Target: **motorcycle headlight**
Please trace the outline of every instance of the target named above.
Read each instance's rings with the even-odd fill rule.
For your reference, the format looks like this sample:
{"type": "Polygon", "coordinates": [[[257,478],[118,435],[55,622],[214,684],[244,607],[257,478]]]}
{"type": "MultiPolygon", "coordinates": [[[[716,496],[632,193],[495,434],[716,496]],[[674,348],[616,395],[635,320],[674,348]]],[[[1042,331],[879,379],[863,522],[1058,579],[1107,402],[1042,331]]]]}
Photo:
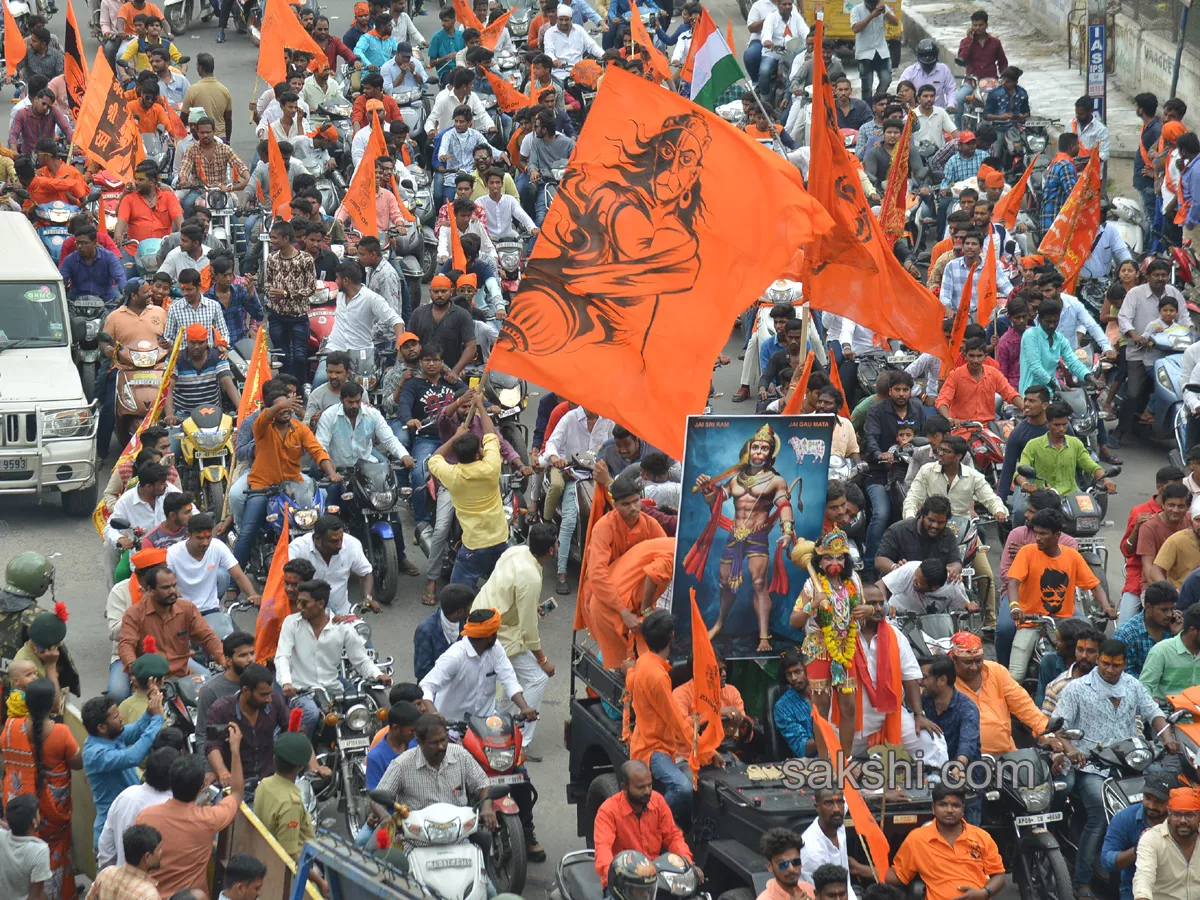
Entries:
{"type": "Polygon", "coordinates": [[[1156,368],[1156,378],[1159,384],[1165,389],[1169,391],[1173,390],[1173,386],[1169,374],[1164,366],[1160,366],[1156,368]]]}
{"type": "Polygon", "coordinates": [[[512,34],[518,37],[528,35],[529,26],[528,22],[519,21],[515,22],[510,19],[509,29],[512,34]]]}
{"type": "Polygon", "coordinates": [[[307,529],[313,527],[318,517],[316,509],[302,509],[294,512],[293,517],[297,526],[307,529]]]}
{"type": "Polygon", "coordinates": [[[426,839],[431,843],[438,844],[455,843],[458,839],[461,828],[458,822],[452,821],[443,823],[425,822],[426,839]]]}
{"type": "Polygon", "coordinates": [[[369,497],[371,504],[376,511],[385,511],[390,509],[394,505],[395,495],[393,491],[388,490],[386,491],[373,491],[369,493],[369,497]]]}
{"type": "Polygon", "coordinates": [[[222,447],[228,439],[229,435],[229,428],[216,428],[210,429],[199,430],[191,437],[198,448],[205,450],[216,450],[222,447]]]}
{"type": "Polygon", "coordinates": [[[698,885],[697,875],[694,868],[690,868],[684,873],[663,872],[659,873],[670,893],[674,896],[690,896],[694,894],[698,885]]]}
{"type": "Polygon", "coordinates": [[[519,266],[519,262],[520,258],[519,253],[511,251],[499,253],[499,259],[502,270],[516,270],[519,266]]]}
{"type": "Polygon", "coordinates": [[[1030,812],[1040,812],[1049,806],[1054,794],[1049,783],[1030,788],[1019,788],[1018,792],[1030,812]]]}
{"type": "Polygon", "coordinates": [[[1032,135],[1027,138],[1027,144],[1029,149],[1032,153],[1039,154],[1045,149],[1047,142],[1046,137],[1042,135],[1032,135]]]}
{"type": "Polygon", "coordinates": [[[1089,432],[1095,428],[1096,424],[1096,413],[1089,412],[1083,415],[1072,416],[1071,421],[1072,427],[1076,434],[1089,432]]]}
{"type": "Polygon", "coordinates": [[[1125,762],[1129,767],[1139,771],[1148,765],[1153,761],[1153,753],[1148,749],[1139,747],[1128,752],[1125,757],[1125,762]]]}
{"type": "Polygon", "coordinates": [[[229,200],[229,194],[222,191],[210,191],[206,199],[210,209],[214,211],[219,211],[223,210],[228,206],[229,200]]]}
{"type": "Polygon", "coordinates": [[[352,707],[347,711],[342,721],[343,725],[348,729],[359,732],[365,731],[371,720],[371,715],[365,706],[360,704],[352,707]]]}
{"type": "Polygon", "coordinates": [[[371,630],[369,625],[361,618],[354,622],[354,629],[359,636],[365,643],[370,641],[371,635],[371,630]]]}
{"type": "Polygon", "coordinates": [[[151,368],[155,366],[158,360],[158,350],[153,351],[130,351],[131,360],[134,368],[151,368]]]}
{"type": "Polygon", "coordinates": [[[497,395],[498,401],[502,408],[513,408],[519,405],[521,398],[521,393],[520,388],[516,386],[500,390],[497,395]]]}
{"type": "Polygon", "coordinates": [[[90,407],[43,413],[42,422],[43,434],[45,438],[74,438],[87,437],[91,432],[93,411],[90,407]]]}
{"type": "Polygon", "coordinates": [[[494,770],[501,771],[509,769],[513,766],[515,754],[515,750],[511,748],[501,749],[484,747],[485,757],[490,767],[494,770]]]}
{"type": "Polygon", "coordinates": [[[102,324],[100,319],[88,319],[85,325],[85,340],[92,341],[98,338],[102,324]]]}

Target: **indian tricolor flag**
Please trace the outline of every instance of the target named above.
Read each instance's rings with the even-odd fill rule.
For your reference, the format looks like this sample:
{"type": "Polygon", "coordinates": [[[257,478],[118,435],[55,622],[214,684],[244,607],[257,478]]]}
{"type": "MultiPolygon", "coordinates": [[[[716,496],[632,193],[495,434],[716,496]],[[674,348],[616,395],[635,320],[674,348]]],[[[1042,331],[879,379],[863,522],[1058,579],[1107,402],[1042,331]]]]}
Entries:
{"type": "Polygon", "coordinates": [[[706,9],[702,9],[701,15],[694,29],[688,56],[680,75],[681,79],[691,83],[691,101],[710,110],[715,109],[718,99],[732,85],[742,78],[742,72],[735,57],[706,9]]]}

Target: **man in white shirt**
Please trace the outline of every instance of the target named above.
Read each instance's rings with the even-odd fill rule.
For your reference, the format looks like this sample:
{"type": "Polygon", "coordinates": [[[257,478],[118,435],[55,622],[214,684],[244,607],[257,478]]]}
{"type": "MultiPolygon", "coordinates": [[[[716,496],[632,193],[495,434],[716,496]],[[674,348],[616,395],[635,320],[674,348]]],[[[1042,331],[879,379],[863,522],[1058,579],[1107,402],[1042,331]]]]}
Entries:
{"type": "Polygon", "coordinates": [[[472,90],[475,75],[469,69],[455,69],[451,76],[448,86],[438,93],[425,125],[427,134],[431,138],[453,125],[454,112],[457,107],[465,105],[471,109],[473,126],[485,134],[495,132],[496,126],[484,107],[479,97],[472,90]]]}
{"type": "Polygon", "coordinates": [[[918,143],[928,141],[940,149],[946,144],[948,134],[951,138],[956,138],[958,133],[954,126],[954,120],[945,109],[933,105],[938,91],[934,85],[922,85],[918,92],[918,100],[917,117],[914,124],[915,128],[914,140],[918,143]]]}
{"type": "Polygon", "coordinates": [[[310,110],[317,110],[315,118],[324,121],[324,117],[319,113],[319,108],[322,104],[343,105],[345,101],[342,89],[337,81],[331,77],[331,69],[323,67],[306,78],[298,99],[308,106],[310,110]]]}
{"type": "MultiPolygon", "coordinates": [[[[452,213],[455,217],[460,238],[471,233],[479,237],[480,245],[478,256],[482,262],[494,268],[496,264],[497,256],[495,248],[487,229],[477,216],[476,204],[468,199],[456,198],[452,205],[452,213]]],[[[451,229],[448,222],[438,230],[438,266],[445,264],[452,257],[451,238],[451,229]]]]}
{"type": "Polygon", "coordinates": [[[761,34],[762,46],[762,57],[759,68],[758,87],[760,94],[766,96],[773,86],[773,82],[788,45],[794,38],[803,42],[808,33],[808,27],[804,20],[795,10],[792,0],[780,0],[775,9],[766,16],[761,34]]]}
{"type": "Polygon", "coordinates": [[[1099,153],[1101,163],[1107,163],[1110,153],[1110,136],[1108,127],[1094,115],[1092,99],[1084,94],[1075,103],[1075,117],[1071,123],[1071,130],[1078,136],[1080,145],[1080,156],[1085,157],[1095,150],[1099,153]]]}
{"type": "Polygon", "coordinates": [[[845,803],[843,792],[832,787],[814,791],[814,799],[817,817],[802,834],[801,865],[800,881],[812,884],[814,872],[823,865],[832,864],[847,870],[847,900],[856,900],[856,895],[850,883],[850,877],[856,877],[868,882],[876,878],[871,867],[850,858],[848,854],[846,830],[844,825],[845,803]]]}
{"type": "Polygon", "coordinates": [[[864,101],[870,103],[876,91],[886,91],[890,85],[892,73],[891,55],[886,36],[886,25],[899,25],[899,19],[883,0],[865,0],[850,11],[850,24],[855,37],[855,58],[859,68],[861,96],[864,101]]]}
{"type": "Polygon", "coordinates": [[[178,491],[178,487],[169,483],[169,470],[160,463],[146,463],[137,471],[138,483],[124,492],[113,507],[112,514],[104,530],[104,543],[110,548],[120,550],[130,549],[135,546],[134,540],[126,536],[112,525],[113,520],[124,520],[132,530],[139,546],[142,538],[164,521],[163,497],[167,492],[178,491]]]}
{"type": "Polygon", "coordinates": [[[220,600],[232,580],[246,594],[248,602],[257,606],[260,598],[224,540],[213,540],[214,522],[210,513],[197,513],[189,518],[187,539],[168,548],[166,565],[175,574],[179,595],[193,603],[203,616],[221,611],[220,600]]]}
{"type": "Polygon", "coordinates": [[[748,75],[751,80],[757,82],[759,74],[763,47],[762,40],[762,34],[767,16],[776,10],[775,0],[755,0],[751,7],[747,16],[748,41],[743,60],[748,75]]]}
{"type": "Polygon", "coordinates": [[[170,747],[161,747],[148,755],[145,765],[144,783],[131,786],[122,791],[111,804],[99,841],[96,860],[98,868],[125,864],[125,858],[122,837],[126,829],[132,826],[142,810],[164,803],[173,796],[170,789],[169,772],[172,763],[179,758],[179,751],[170,747]]]}
{"type": "Polygon", "coordinates": [[[923,615],[930,612],[940,613],[969,607],[968,597],[961,581],[949,581],[945,564],[942,560],[932,557],[923,560],[912,560],[893,569],[882,580],[889,598],[890,611],[923,615]]]}
{"type": "MultiPolygon", "coordinates": [[[[556,671],[542,650],[539,632],[539,607],[543,566],[554,557],[557,547],[556,531],[551,523],[539,523],[531,528],[527,544],[511,547],[500,557],[492,573],[473,602],[473,610],[494,610],[500,614],[500,628],[498,638],[511,665],[527,702],[535,708],[541,705],[548,680],[556,671]]],[[[537,722],[529,722],[522,727],[523,747],[527,756],[537,722]]],[[[509,701],[505,705],[505,711],[516,715],[516,706],[509,701]]]]}
{"type": "Polygon", "coordinates": [[[423,47],[427,45],[427,41],[415,25],[407,9],[407,0],[392,0],[390,13],[393,24],[393,37],[400,42],[423,47]]]}
{"type": "Polygon", "coordinates": [[[363,640],[351,625],[335,623],[327,607],[331,591],[328,583],[317,578],[299,585],[297,604],[298,612],[286,617],[282,625],[275,658],[276,679],[292,708],[303,710],[302,726],[309,736],[321,713],[313,694],[299,694],[298,689],[328,686],[338,682],[340,664],[344,653],[361,677],[387,685],[391,684],[391,676],[381,672],[369,655],[363,640]]]}
{"type": "Polygon", "coordinates": [[[426,71],[418,58],[414,57],[411,44],[402,41],[397,46],[395,57],[379,70],[384,79],[384,90],[389,93],[399,93],[420,90],[427,78],[426,71]]]}
{"type": "MultiPolygon", "coordinates": [[[[374,333],[377,327],[392,327],[397,343],[404,332],[403,320],[390,303],[378,294],[363,286],[364,276],[362,267],[357,261],[347,260],[339,264],[335,281],[339,290],[335,303],[336,320],[325,346],[326,352],[338,350],[351,352],[374,349],[374,333]]],[[[324,360],[322,360],[313,382],[314,389],[326,381],[324,360]]]]}
{"type": "MultiPolygon", "coordinates": [[[[564,473],[568,469],[571,458],[589,451],[598,451],[612,436],[614,422],[577,405],[562,416],[546,442],[542,456],[542,462],[551,466],[549,494],[556,493],[556,479],[565,485],[561,495],[562,501],[556,591],[566,594],[567,572],[571,543],[578,518],[578,504],[574,479],[566,479],[564,473]]],[[[554,508],[547,508],[546,512],[552,516],[554,508]]]]}
{"type": "Polygon", "coordinates": [[[345,533],[343,520],[332,514],[327,514],[318,518],[311,533],[292,540],[289,545],[289,559],[305,559],[315,567],[314,578],[327,582],[330,589],[328,611],[334,616],[349,615],[351,610],[348,594],[350,575],[355,575],[359,580],[364,600],[375,612],[380,610],[373,598],[374,582],[372,567],[363,550],[362,543],[355,537],[345,533]]]}
{"type": "Polygon", "coordinates": [[[566,4],[560,4],[556,11],[556,25],[545,33],[544,51],[553,61],[553,76],[560,80],[565,80],[571,68],[587,55],[600,60],[603,55],[603,50],[582,27],[574,24],[572,8],[566,4]]]}
{"type": "Polygon", "coordinates": [[[521,206],[517,199],[503,192],[505,174],[502,170],[493,168],[488,170],[484,177],[488,193],[474,201],[486,214],[487,231],[492,240],[515,234],[514,220],[528,233],[535,236],[539,233],[539,229],[521,206]]]}

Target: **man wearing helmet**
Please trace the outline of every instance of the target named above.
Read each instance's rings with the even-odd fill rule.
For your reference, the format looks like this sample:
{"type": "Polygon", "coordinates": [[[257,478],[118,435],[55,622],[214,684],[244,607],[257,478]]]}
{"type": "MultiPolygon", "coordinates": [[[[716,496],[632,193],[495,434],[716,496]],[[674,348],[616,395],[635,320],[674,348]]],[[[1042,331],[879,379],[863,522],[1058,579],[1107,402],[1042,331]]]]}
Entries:
{"type": "MultiPolygon", "coordinates": [[[[0,660],[11,661],[30,639],[30,627],[39,616],[49,611],[38,606],[38,599],[54,586],[54,565],[40,553],[25,551],[12,558],[6,567],[4,588],[0,592],[0,660]]],[[[58,683],[78,695],[80,691],[79,679],[74,666],[63,647],[58,658],[58,683]]]]}
{"type": "Polygon", "coordinates": [[[932,39],[926,38],[919,41],[916,49],[917,61],[905,69],[900,76],[902,81],[911,81],[919,97],[922,85],[933,85],[937,91],[935,105],[953,113],[957,103],[955,79],[948,65],[939,61],[939,52],[936,44],[932,39]]]}

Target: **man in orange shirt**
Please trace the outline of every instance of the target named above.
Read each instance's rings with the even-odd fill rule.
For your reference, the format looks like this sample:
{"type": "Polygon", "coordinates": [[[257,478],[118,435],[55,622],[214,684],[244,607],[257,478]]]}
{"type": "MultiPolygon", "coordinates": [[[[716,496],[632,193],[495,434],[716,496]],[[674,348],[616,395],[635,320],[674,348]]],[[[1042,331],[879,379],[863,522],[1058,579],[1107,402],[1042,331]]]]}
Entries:
{"type": "Polygon", "coordinates": [[[934,821],[909,833],[897,852],[886,878],[887,884],[904,889],[918,876],[924,881],[928,900],[989,900],[1005,888],[1005,868],[996,843],[986,831],[964,821],[965,790],[940,783],[932,791],[934,821]]]}
{"type": "Polygon", "coordinates": [[[135,35],[134,20],[137,15],[142,14],[155,16],[163,22],[163,32],[165,36],[170,36],[169,27],[161,10],[153,3],[146,0],[130,0],[121,6],[117,13],[117,25],[123,29],[124,34],[131,36],[135,35]]]}
{"type": "Polygon", "coordinates": [[[983,339],[975,338],[965,342],[964,349],[966,364],[951,371],[942,386],[936,401],[938,411],[950,420],[952,426],[957,427],[964,421],[989,422],[995,419],[995,397],[998,393],[1006,403],[1014,403],[1020,395],[999,369],[985,366],[984,361],[987,357],[986,344],[983,339]]]}
{"type": "MultiPolygon", "coordinates": [[[[620,556],[611,568],[611,583],[620,605],[614,608],[594,597],[586,616],[590,634],[597,640],[605,667],[612,670],[621,669],[624,662],[634,660],[631,635],[638,636],[641,618],[650,612],[672,579],[675,548],[675,538],[663,537],[642,541],[620,556]]],[[[638,637],[638,652],[644,651],[644,642],[638,637]]]]}
{"type": "Polygon", "coordinates": [[[132,267],[132,258],[124,253],[124,240],[139,241],[149,238],[162,238],[179,229],[183,219],[182,209],[174,191],[160,188],[158,181],[159,174],[156,164],[150,160],[145,160],[136,167],[134,175],[135,190],[125,195],[118,206],[116,227],[113,238],[132,267]]]}
{"type": "MultiPolygon", "coordinates": [[[[36,157],[39,167],[35,175],[35,186],[41,181],[40,187],[53,193],[51,200],[62,198],[77,206],[82,206],[82,200],[89,194],[89,186],[83,175],[73,166],[60,161],[56,143],[51,140],[39,140],[36,146],[36,157]]],[[[34,197],[33,185],[31,185],[31,197],[38,203],[51,202],[48,200],[39,200],[34,197]]]]}
{"type": "Polygon", "coordinates": [[[1049,719],[1037,707],[1031,697],[1012,677],[1006,668],[998,663],[984,659],[984,653],[980,637],[968,632],[959,632],[952,637],[953,647],[950,653],[956,669],[956,688],[979,706],[981,753],[998,754],[1016,751],[1011,722],[1013,715],[1030,728],[1035,736],[1041,736],[1049,719]]]}
{"type": "Polygon", "coordinates": [[[127,104],[127,111],[138,123],[140,134],[148,134],[156,132],[160,124],[169,133],[172,126],[166,107],[159,103],[159,89],[156,81],[149,79],[138,84],[137,91],[137,98],[127,104]]]}
{"type": "MultiPolygon", "coordinates": [[[[688,823],[691,815],[693,787],[686,755],[679,754],[679,748],[692,745],[694,728],[684,718],[672,698],[669,656],[675,628],[674,618],[667,611],[655,611],[642,622],[641,632],[649,652],[642,654],[625,681],[635,722],[629,742],[631,758],[648,764],[655,781],[663,784],[663,795],[677,822],[688,823]]],[[[723,767],[723,759],[718,755],[713,759],[716,766],[723,767]]]]}
{"type": "Polygon", "coordinates": [[[621,791],[606,800],[597,811],[594,824],[595,867],[602,884],[606,887],[609,868],[615,856],[624,850],[636,850],[652,860],[665,852],[672,852],[692,861],[692,853],[662,794],[653,790],[651,769],[643,762],[631,759],[620,768],[619,777],[621,791]]]}

